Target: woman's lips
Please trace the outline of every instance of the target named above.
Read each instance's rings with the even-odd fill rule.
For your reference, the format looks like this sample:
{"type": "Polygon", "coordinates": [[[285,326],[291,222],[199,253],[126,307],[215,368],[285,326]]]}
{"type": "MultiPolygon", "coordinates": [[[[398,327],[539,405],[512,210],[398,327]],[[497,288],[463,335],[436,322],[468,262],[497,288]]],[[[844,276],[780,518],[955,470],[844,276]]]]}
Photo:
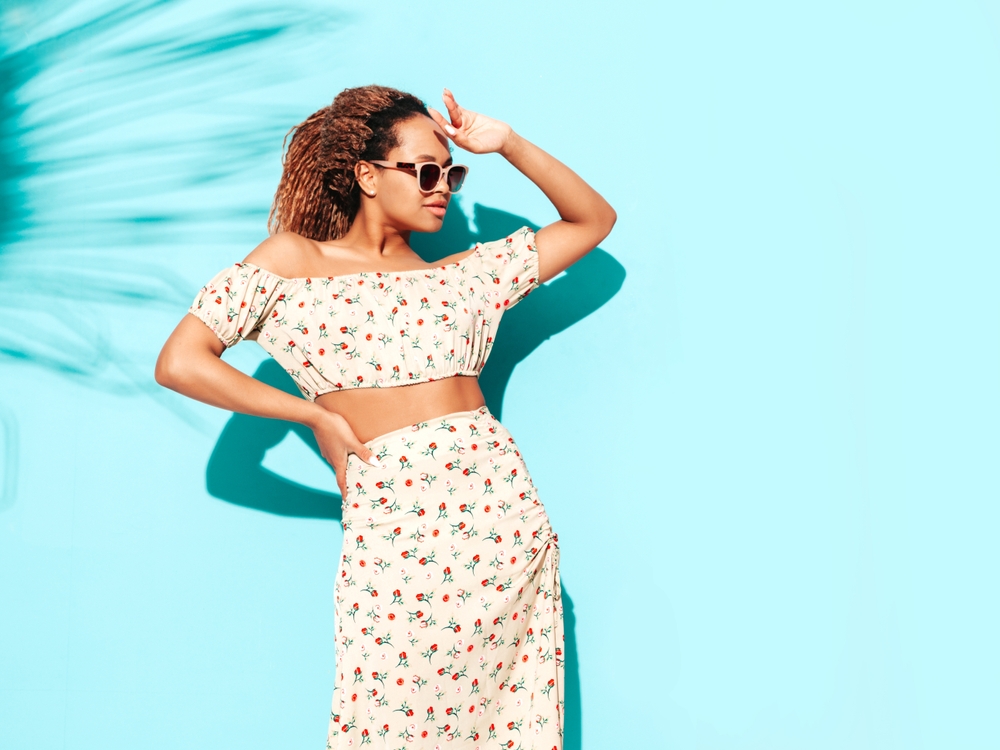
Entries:
{"type": "Polygon", "coordinates": [[[446,206],[425,206],[425,208],[439,218],[444,218],[446,211],[446,206]]]}

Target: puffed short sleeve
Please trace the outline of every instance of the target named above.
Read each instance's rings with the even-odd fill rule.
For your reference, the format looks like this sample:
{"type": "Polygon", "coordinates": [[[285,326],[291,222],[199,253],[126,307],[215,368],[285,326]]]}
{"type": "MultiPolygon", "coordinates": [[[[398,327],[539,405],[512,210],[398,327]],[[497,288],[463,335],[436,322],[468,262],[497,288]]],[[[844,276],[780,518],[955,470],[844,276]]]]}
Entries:
{"type": "Polygon", "coordinates": [[[253,264],[238,262],[218,272],[198,293],[187,311],[202,320],[228,348],[247,338],[256,338],[253,332],[271,313],[279,298],[280,278],[253,264]]]}
{"type": "Polygon", "coordinates": [[[473,275],[484,285],[484,292],[489,300],[489,308],[500,313],[514,306],[539,285],[539,268],[538,255],[535,245],[535,233],[530,227],[524,226],[505,237],[479,245],[475,253],[479,261],[473,275]]]}

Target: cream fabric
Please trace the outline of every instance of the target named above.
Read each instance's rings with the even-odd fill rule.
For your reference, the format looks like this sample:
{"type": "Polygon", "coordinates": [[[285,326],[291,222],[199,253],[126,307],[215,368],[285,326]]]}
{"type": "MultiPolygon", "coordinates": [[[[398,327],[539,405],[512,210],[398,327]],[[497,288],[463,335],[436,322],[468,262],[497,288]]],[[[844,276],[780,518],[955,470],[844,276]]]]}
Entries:
{"type": "Polygon", "coordinates": [[[368,746],[382,750],[525,748],[556,750],[562,747],[565,691],[564,638],[558,538],[512,436],[485,407],[475,411],[454,413],[388,433],[367,443],[381,464],[374,468],[350,454],[342,518],[344,540],[335,587],[336,671],[327,748],[338,750],[368,746]]]}
{"type": "Polygon", "coordinates": [[[448,266],[404,272],[365,272],[329,277],[284,278],[249,262],[238,262],[218,272],[197,294],[188,311],[208,325],[228,348],[243,340],[256,340],[289,374],[309,401],[327,392],[362,387],[385,387],[430,381],[456,375],[477,375],[487,360],[501,315],[538,285],[538,260],[532,228],[526,226],[501,239],[477,244],[472,254],[448,266]]]}

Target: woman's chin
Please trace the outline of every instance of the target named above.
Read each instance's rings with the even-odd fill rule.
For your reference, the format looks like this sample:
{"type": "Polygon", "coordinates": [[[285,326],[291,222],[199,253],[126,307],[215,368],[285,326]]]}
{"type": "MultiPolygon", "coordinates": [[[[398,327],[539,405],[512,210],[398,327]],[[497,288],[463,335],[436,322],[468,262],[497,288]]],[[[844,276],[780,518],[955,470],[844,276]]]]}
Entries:
{"type": "Polygon", "coordinates": [[[443,216],[439,218],[432,215],[429,220],[425,218],[421,223],[422,228],[417,231],[426,232],[434,232],[438,231],[442,228],[444,219],[443,216]]]}

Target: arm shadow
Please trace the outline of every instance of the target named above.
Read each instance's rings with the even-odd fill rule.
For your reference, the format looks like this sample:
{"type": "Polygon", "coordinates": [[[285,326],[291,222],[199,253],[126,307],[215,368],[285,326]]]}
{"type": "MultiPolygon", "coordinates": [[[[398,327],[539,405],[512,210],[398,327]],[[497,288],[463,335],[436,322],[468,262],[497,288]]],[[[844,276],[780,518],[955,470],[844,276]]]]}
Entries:
{"type": "MultiPolygon", "coordinates": [[[[206,470],[206,484],[209,494],[218,499],[252,509],[283,516],[341,520],[341,495],[337,492],[325,492],[308,487],[282,477],[265,468],[262,463],[266,452],[281,443],[292,431],[322,459],[312,429],[296,423],[235,413],[227,422],[210,456],[206,470]]],[[[254,374],[254,378],[293,395],[303,397],[287,372],[271,358],[261,363],[254,374]]]]}
{"type": "MultiPolygon", "coordinates": [[[[502,316],[489,359],[479,378],[481,388],[490,411],[501,420],[505,392],[515,368],[546,340],[574,325],[607,303],[622,287],[626,274],[624,267],[606,251],[596,248],[567,269],[563,274],[535,289],[502,316]]],[[[519,217],[476,205],[475,218],[482,235],[491,238],[502,237],[512,226],[529,225],[534,231],[540,228],[519,217]]]]}
{"type": "MultiPolygon", "coordinates": [[[[619,291],[625,279],[625,268],[609,254],[598,247],[546,285],[539,286],[502,317],[490,358],[479,379],[488,408],[501,419],[504,395],[514,369],[548,338],[572,326],[601,307],[619,291]]],[[[234,413],[224,428],[207,464],[207,489],[212,496],[234,504],[283,516],[340,520],[341,500],[339,493],[324,493],[283,478],[261,466],[265,453],[293,431],[320,456],[312,431],[298,424],[234,413]]],[[[410,245],[428,263],[454,253],[454,247],[466,247],[501,237],[516,227],[527,225],[539,229],[523,217],[477,204],[473,207],[477,231],[472,232],[461,211],[454,210],[447,215],[442,231],[432,234],[413,234],[410,245]]],[[[253,377],[294,395],[302,396],[286,372],[270,358],[259,366],[253,377]]]]}

